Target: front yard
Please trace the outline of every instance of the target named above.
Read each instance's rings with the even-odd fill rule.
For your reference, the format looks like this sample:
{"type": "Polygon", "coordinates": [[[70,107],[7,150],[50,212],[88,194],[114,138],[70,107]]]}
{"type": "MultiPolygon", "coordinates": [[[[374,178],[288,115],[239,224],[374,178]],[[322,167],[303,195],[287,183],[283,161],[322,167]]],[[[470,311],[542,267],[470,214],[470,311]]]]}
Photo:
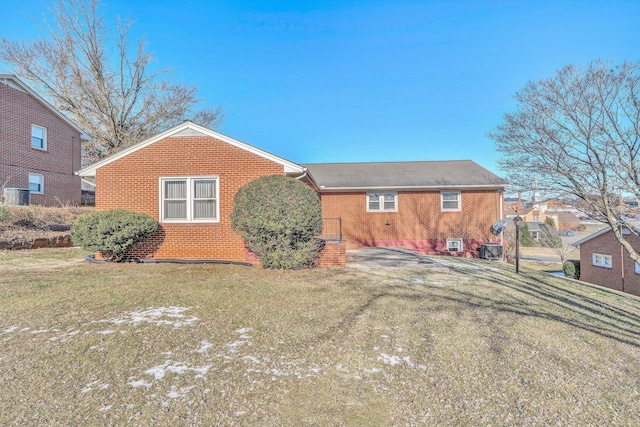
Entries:
{"type": "Polygon", "coordinates": [[[421,271],[332,269],[286,272],[225,265],[127,264],[86,264],[79,250],[0,251],[0,380],[4,386],[0,399],[0,425],[433,425],[638,425],[640,421],[640,299],[526,270],[519,278],[511,265],[440,257],[451,271],[421,271]]]}

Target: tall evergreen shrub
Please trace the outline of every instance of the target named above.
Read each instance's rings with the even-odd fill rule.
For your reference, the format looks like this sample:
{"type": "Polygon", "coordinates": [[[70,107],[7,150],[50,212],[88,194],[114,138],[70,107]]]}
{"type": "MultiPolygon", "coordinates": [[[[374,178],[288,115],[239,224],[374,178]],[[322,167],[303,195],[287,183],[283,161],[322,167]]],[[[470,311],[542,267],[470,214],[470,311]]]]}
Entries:
{"type": "Polygon", "coordinates": [[[258,256],[263,267],[268,268],[294,269],[312,266],[320,250],[321,242],[316,238],[322,231],[321,202],[313,189],[298,180],[279,175],[261,177],[247,184],[236,193],[231,217],[233,229],[241,235],[249,249],[258,256]]]}

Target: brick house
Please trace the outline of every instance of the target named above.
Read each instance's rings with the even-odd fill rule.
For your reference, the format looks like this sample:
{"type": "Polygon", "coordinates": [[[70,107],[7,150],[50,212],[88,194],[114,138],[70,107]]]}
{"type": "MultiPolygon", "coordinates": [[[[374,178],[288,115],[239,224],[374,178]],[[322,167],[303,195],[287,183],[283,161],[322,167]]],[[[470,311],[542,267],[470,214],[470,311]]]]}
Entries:
{"type": "MultiPolygon", "coordinates": [[[[610,228],[606,227],[574,243],[580,250],[580,280],[635,295],[640,296],[640,266],[631,258],[618,241],[610,228]]],[[[636,250],[640,250],[640,237],[632,233],[628,229],[623,227],[621,231],[626,239],[636,250]]]]}
{"type": "Polygon", "coordinates": [[[345,246],[406,246],[429,253],[450,253],[477,257],[477,246],[491,238],[489,228],[494,221],[501,218],[503,180],[470,161],[452,162],[365,163],[357,165],[331,164],[302,166],[186,120],[186,122],[78,171],[79,176],[96,178],[96,208],[100,210],[118,208],[147,213],[159,221],[159,230],[146,244],[129,255],[140,257],[244,261],[250,259],[241,238],[232,231],[230,218],[235,192],[249,182],[263,175],[280,174],[303,180],[319,192],[324,218],[342,218],[342,234],[345,239],[336,244],[326,245],[320,261],[320,265],[345,265],[345,246]],[[334,173],[332,167],[343,168],[343,179],[337,186],[329,177],[334,173]],[[371,179],[375,169],[384,185],[373,181],[361,184],[357,177],[371,179]],[[465,173],[451,174],[453,167],[465,173]],[[413,170],[413,181],[408,181],[413,170]]]}
{"type": "Polygon", "coordinates": [[[462,256],[477,256],[480,245],[496,239],[490,232],[491,224],[502,217],[503,191],[506,185],[505,181],[470,160],[457,161],[428,161],[404,162],[307,164],[308,174],[321,198],[323,214],[325,218],[342,217],[342,233],[349,248],[368,246],[402,246],[427,254],[446,254],[462,256]]]}
{"type": "Polygon", "coordinates": [[[81,179],[75,173],[81,166],[81,140],[88,140],[84,132],[16,77],[8,74],[0,74],[0,184],[7,188],[21,188],[31,190],[31,203],[39,205],[81,204],[81,179]]]}

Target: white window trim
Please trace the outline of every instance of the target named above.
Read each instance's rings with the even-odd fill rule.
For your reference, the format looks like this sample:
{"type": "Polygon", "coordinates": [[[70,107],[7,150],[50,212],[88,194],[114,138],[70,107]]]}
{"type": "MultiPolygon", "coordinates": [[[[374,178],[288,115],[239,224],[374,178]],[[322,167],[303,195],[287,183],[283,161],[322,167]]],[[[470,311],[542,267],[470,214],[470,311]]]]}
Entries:
{"type": "Polygon", "coordinates": [[[612,257],[611,255],[607,255],[596,253],[592,253],[592,265],[611,269],[612,267],[612,257]],[[608,259],[608,263],[606,262],[608,259]]]}
{"type": "Polygon", "coordinates": [[[47,128],[40,126],[32,124],[31,126],[32,128],[32,132],[30,142],[31,147],[35,149],[43,151],[47,151],[48,143],[48,137],[47,128]],[[37,147],[33,146],[33,133],[34,127],[43,131],[43,146],[41,147],[37,147]]]}
{"type": "Polygon", "coordinates": [[[220,223],[220,203],[219,180],[219,176],[180,176],[178,177],[159,177],[159,218],[161,223],[181,223],[185,224],[190,223],[220,223]],[[205,180],[207,179],[215,181],[216,207],[216,219],[192,219],[192,213],[193,198],[192,193],[194,180],[205,180]],[[164,201],[163,194],[164,188],[163,181],[170,181],[173,180],[187,180],[187,219],[164,219],[164,201]]]}
{"type": "Polygon", "coordinates": [[[45,190],[45,179],[44,175],[40,174],[33,173],[29,173],[29,186],[28,184],[29,190],[30,190],[31,178],[31,176],[35,176],[40,177],[41,184],[40,187],[40,191],[30,191],[30,193],[31,194],[44,194],[45,190]]]}
{"type": "Polygon", "coordinates": [[[446,241],[446,248],[448,252],[460,252],[464,251],[463,240],[464,239],[458,238],[447,238],[446,241]],[[449,250],[449,246],[450,242],[454,242],[455,241],[459,242],[459,251],[453,251],[449,250]]]}
{"type": "Polygon", "coordinates": [[[366,192],[366,212],[378,213],[381,212],[398,212],[398,192],[366,192]],[[380,209],[370,209],[369,204],[369,196],[373,194],[378,194],[379,196],[380,209]],[[394,210],[389,209],[385,210],[384,207],[384,196],[390,194],[394,195],[394,210]]]}
{"type": "Polygon", "coordinates": [[[446,212],[457,212],[461,211],[461,191],[441,191],[440,196],[441,194],[441,211],[446,212]],[[458,207],[454,209],[444,207],[444,196],[445,192],[447,194],[457,194],[458,207]]]}

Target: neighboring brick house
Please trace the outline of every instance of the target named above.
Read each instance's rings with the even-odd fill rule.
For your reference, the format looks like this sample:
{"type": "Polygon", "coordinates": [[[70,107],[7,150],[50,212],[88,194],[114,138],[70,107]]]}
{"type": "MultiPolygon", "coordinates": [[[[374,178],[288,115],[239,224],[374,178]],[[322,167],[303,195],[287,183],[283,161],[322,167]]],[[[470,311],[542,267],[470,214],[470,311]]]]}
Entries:
{"type": "MultiPolygon", "coordinates": [[[[580,280],[635,295],[640,296],[640,265],[633,261],[616,238],[613,232],[608,226],[599,231],[573,244],[580,248],[580,280]]],[[[636,250],[640,252],[640,237],[632,233],[626,228],[622,228],[621,231],[626,239],[636,250]]]]}
{"type": "Polygon", "coordinates": [[[309,175],[321,197],[323,217],[342,217],[342,233],[349,248],[368,246],[403,246],[426,254],[454,254],[460,256],[478,256],[479,245],[500,239],[490,233],[492,223],[502,218],[503,190],[508,183],[470,160],[457,161],[428,161],[404,162],[307,164],[309,175]]]}
{"type": "Polygon", "coordinates": [[[7,188],[21,188],[31,190],[31,203],[39,205],[81,204],[81,179],[75,173],[81,166],[81,141],[88,138],[84,132],[16,77],[12,75],[0,74],[0,184],[7,188]]]}
{"type": "Polygon", "coordinates": [[[493,222],[501,218],[502,192],[506,182],[472,162],[419,162],[375,164],[366,163],[367,175],[377,165],[378,172],[384,170],[384,186],[361,186],[354,181],[342,181],[347,187],[334,188],[323,171],[326,165],[299,165],[188,121],[150,139],[143,141],[78,172],[80,176],[96,178],[96,208],[100,210],[118,208],[147,213],[160,221],[159,230],[146,244],[129,255],[140,257],[193,259],[250,260],[241,238],[232,231],[230,217],[235,193],[245,184],[264,175],[282,174],[303,180],[316,189],[320,195],[324,217],[342,218],[342,234],[347,240],[332,246],[327,245],[320,260],[321,265],[345,265],[345,247],[380,245],[387,246],[406,246],[429,253],[455,253],[459,255],[476,256],[478,245],[492,238],[489,229],[493,222]],[[415,175],[417,184],[410,185],[405,179],[410,171],[417,168],[423,172],[415,175]],[[463,172],[455,175],[453,168],[463,172]]]}

